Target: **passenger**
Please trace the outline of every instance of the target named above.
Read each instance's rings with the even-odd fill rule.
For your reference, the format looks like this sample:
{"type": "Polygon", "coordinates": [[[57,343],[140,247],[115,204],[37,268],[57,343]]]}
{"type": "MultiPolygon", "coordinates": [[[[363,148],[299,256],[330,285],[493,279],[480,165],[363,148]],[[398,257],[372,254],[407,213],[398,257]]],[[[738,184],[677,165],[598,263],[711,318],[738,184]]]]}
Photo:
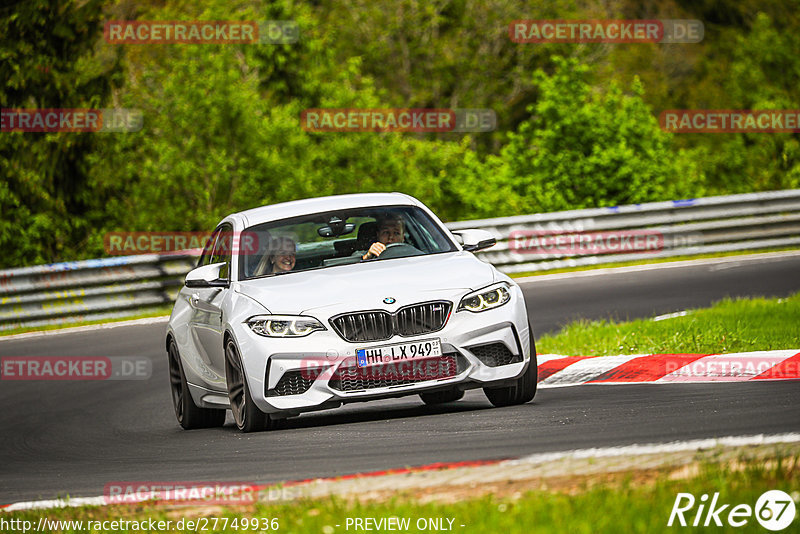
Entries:
{"type": "Polygon", "coordinates": [[[295,267],[296,261],[296,243],[293,239],[286,237],[271,239],[270,247],[265,253],[255,271],[255,276],[259,276],[267,274],[277,274],[291,271],[295,267]]]}

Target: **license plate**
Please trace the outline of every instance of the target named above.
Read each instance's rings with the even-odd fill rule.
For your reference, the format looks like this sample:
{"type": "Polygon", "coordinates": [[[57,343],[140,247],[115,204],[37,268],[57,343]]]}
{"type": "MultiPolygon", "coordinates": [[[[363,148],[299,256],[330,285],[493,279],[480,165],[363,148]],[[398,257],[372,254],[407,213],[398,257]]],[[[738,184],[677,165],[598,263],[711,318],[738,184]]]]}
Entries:
{"type": "Polygon", "coordinates": [[[442,356],[440,339],[439,338],[426,340],[373,347],[361,349],[357,349],[356,353],[357,357],[357,367],[363,367],[374,364],[396,362],[406,360],[442,356]]]}

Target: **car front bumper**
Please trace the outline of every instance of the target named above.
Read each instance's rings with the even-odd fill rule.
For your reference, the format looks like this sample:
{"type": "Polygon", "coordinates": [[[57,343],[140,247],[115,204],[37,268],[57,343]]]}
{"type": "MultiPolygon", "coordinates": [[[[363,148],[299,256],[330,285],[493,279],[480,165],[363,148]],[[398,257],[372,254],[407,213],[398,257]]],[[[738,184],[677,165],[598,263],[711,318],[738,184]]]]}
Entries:
{"type": "Polygon", "coordinates": [[[520,291],[511,302],[499,308],[478,313],[453,311],[442,330],[413,337],[396,336],[386,341],[355,343],[346,342],[331,329],[295,339],[267,338],[255,335],[245,323],[235,333],[242,355],[251,395],[255,404],[263,411],[280,417],[339,406],[344,403],[408,395],[439,389],[456,388],[492,387],[509,383],[523,374],[529,364],[531,348],[527,315],[520,291]],[[377,365],[369,375],[376,380],[350,381],[346,386],[339,378],[352,374],[356,358],[356,350],[406,342],[425,341],[433,339],[440,340],[443,355],[453,359],[457,368],[441,377],[408,372],[432,363],[422,359],[413,360],[398,366],[388,366],[391,377],[406,378],[399,380],[381,380],[380,374],[388,368],[377,365]]]}

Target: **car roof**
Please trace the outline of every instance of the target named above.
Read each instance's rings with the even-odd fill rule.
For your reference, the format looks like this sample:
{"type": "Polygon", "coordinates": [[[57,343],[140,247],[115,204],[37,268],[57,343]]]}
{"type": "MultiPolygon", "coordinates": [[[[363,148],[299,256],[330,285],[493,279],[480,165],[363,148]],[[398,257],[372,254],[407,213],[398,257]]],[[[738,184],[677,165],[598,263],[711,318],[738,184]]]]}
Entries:
{"type": "Polygon", "coordinates": [[[401,193],[394,192],[390,193],[364,193],[329,196],[299,200],[264,206],[232,214],[225,218],[226,220],[235,219],[241,220],[244,227],[260,224],[265,222],[284,219],[314,213],[343,209],[392,205],[405,205],[422,206],[420,202],[411,196],[401,193]]]}

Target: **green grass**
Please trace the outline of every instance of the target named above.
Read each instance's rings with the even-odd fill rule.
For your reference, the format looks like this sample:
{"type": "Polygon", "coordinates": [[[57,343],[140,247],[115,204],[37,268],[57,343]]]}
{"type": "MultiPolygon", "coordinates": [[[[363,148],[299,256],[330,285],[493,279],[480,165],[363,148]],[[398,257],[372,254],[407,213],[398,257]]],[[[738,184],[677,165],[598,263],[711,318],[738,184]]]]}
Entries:
{"type": "Polygon", "coordinates": [[[711,308],[692,310],[685,316],[656,321],[649,319],[624,322],[582,320],[569,324],[557,334],[543,336],[537,340],[537,352],[570,355],[609,355],[639,353],[718,353],[800,348],[800,292],[787,298],[779,299],[756,298],[752,299],[725,300],[715,303],[711,308]]]}
{"type": "Polygon", "coordinates": [[[21,327],[0,331],[0,337],[23,333],[44,331],[57,330],[82,326],[102,324],[107,324],[124,321],[162,316],[171,314],[172,309],[172,305],[166,305],[139,311],[134,311],[132,315],[124,317],[109,319],[102,319],[90,321],[80,321],[62,324],[56,324],[34,327],[21,327]]]}
{"type": "MultiPolygon", "coordinates": [[[[447,503],[436,502],[421,504],[416,500],[399,496],[387,501],[362,503],[335,498],[308,500],[279,504],[262,503],[246,510],[231,508],[206,511],[208,532],[242,532],[241,528],[212,528],[214,517],[232,519],[241,517],[277,519],[280,533],[317,533],[330,534],[356,532],[352,526],[346,530],[347,518],[409,518],[411,527],[407,532],[419,532],[415,525],[419,518],[453,518],[453,532],[489,534],[546,533],[560,534],[605,533],[710,532],[733,531],[745,533],[765,531],[752,516],[742,528],[698,528],[666,527],[677,493],[690,492],[698,499],[695,507],[684,515],[691,524],[701,495],[719,492],[718,505],[731,504],[721,516],[723,523],[733,505],[744,504],[754,507],[759,496],[767,490],[780,489],[800,501],[800,458],[795,454],[781,456],[777,454],[768,462],[764,457],[739,460],[733,470],[730,463],[703,463],[696,475],[671,481],[666,471],[647,474],[636,471],[610,477],[596,477],[561,490],[536,490],[505,498],[490,495],[447,503]]],[[[107,508],[92,507],[0,514],[3,519],[23,519],[36,525],[42,515],[50,519],[97,520],[124,518],[130,520],[173,520],[196,518],[198,514],[149,505],[107,508]]],[[[797,532],[798,517],[785,532],[797,532]]],[[[76,529],[67,529],[62,532],[82,532],[76,529]]],[[[20,528],[4,532],[23,532],[20,528]]],[[[121,532],[111,529],[101,532],[121,532]]]]}
{"type": "Polygon", "coordinates": [[[663,258],[644,258],[640,260],[607,263],[585,266],[573,267],[569,267],[547,270],[529,271],[518,273],[509,273],[510,277],[515,278],[572,272],[576,272],[599,269],[675,262],[680,261],[706,259],[749,255],[798,250],[796,246],[789,247],[776,247],[757,250],[737,251],[678,256],[663,258]]]}

